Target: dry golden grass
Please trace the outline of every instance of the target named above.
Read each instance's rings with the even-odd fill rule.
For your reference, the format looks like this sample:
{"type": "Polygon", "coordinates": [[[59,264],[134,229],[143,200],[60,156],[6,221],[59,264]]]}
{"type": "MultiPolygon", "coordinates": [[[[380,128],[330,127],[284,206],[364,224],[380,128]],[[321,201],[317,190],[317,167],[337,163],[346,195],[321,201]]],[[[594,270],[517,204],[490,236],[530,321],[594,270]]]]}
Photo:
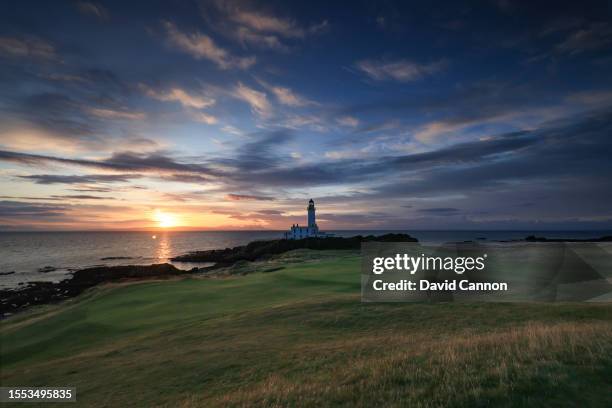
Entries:
{"type": "MultiPolygon", "coordinates": [[[[475,403],[501,405],[537,405],[538,400],[522,393],[525,387],[547,384],[541,393],[553,393],[569,380],[568,368],[573,366],[589,371],[595,370],[601,358],[610,358],[612,351],[612,322],[596,322],[580,323],[572,322],[550,324],[532,323],[486,333],[473,333],[434,339],[430,336],[419,333],[382,333],[334,340],[320,344],[310,352],[301,349],[303,359],[318,359],[326,355],[333,359],[344,353],[341,364],[295,378],[279,373],[271,373],[263,380],[212,400],[191,395],[179,404],[186,408],[206,406],[264,406],[268,407],[344,405],[351,406],[391,406],[406,407],[471,406],[475,403]]],[[[572,401],[558,401],[559,405],[574,405],[572,401]]]]}

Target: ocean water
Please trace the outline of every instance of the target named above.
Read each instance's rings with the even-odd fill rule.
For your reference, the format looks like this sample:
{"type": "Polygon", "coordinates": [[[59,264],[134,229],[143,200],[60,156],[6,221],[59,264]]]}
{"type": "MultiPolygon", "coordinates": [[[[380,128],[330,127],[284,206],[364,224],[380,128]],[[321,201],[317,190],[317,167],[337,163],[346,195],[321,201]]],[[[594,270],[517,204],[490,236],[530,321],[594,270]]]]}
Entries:
{"type": "MultiPolygon", "coordinates": [[[[14,288],[32,281],[59,281],[69,276],[72,271],[85,267],[111,265],[146,264],[169,262],[169,258],[191,251],[223,248],[242,245],[255,240],[277,239],[282,236],[282,231],[230,231],[182,232],[173,231],[169,232],[0,232],[0,288],[14,288]],[[40,269],[46,267],[48,271],[42,273],[40,269]]],[[[473,240],[483,240],[494,241],[520,239],[532,234],[552,238],[589,238],[607,235],[612,235],[612,231],[330,231],[338,236],[377,235],[389,232],[405,232],[426,243],[437,243],[473,240]]],[[[174,263],[179,269],[189,269],[196,265],[187,263],[174,263]]]]}

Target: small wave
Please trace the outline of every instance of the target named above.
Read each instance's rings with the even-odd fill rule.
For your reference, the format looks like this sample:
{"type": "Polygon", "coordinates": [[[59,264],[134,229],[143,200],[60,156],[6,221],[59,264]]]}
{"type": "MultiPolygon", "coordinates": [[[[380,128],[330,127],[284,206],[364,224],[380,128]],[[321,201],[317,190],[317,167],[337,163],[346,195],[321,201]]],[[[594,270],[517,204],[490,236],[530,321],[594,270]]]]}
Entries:
{"type": "Polygon", "coordinates": [[[120,260],[135,259],[134,257],[122,256],[113,256],[109,257],[105,257],[99,259],[101,260],[120,260]]]}
{"type": "Polygon", "coordinates": [[[2,276],[11,275],[17,273],[14,271],[9,271],[7,272],[0,272],[0,276],[2,276]]]}

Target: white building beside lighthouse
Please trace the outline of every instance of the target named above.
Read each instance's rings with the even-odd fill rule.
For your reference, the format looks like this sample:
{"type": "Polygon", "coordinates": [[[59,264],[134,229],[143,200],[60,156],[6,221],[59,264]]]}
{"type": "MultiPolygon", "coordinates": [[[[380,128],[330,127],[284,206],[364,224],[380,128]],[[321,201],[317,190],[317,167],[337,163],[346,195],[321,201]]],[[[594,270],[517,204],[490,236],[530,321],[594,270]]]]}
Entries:
{"type": "Polygon", "coordinates": [[[314,201],[310,198],[307,209],[308,216],[307,218],[308,222],[307,226],[300,226],[297,224],[292,225],[291,230],[284,233],[284,239],[299,239],[315,237],[327,237],[332,235],[321,231],[320,232],[316,222],[316,211],[314,201]]]}

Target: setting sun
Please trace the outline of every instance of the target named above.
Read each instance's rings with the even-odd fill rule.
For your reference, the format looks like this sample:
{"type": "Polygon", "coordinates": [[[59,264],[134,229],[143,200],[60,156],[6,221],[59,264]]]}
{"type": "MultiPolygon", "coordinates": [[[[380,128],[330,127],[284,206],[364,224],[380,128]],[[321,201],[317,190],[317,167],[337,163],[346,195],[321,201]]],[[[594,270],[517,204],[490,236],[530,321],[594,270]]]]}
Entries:
{"type": "Polygon", "coordinates": [[[163,212],[159,210],[155,210],[153,217],[156,222],[158,227],[163,228],[170,228],[178,226],[179,224],[178,220],[176,215],[168,213],[163,212]]]}

